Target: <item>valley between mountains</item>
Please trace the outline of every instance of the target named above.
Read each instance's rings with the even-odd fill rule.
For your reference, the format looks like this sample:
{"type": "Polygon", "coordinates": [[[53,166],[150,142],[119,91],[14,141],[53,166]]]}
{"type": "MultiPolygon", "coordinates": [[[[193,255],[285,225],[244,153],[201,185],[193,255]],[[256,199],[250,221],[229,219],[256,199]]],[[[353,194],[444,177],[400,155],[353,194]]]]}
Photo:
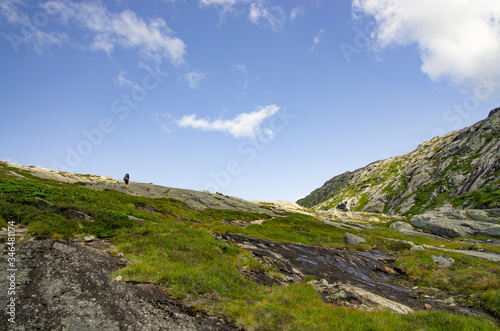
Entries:
{"type": "Polygon", "coordinates": [[[101,176],[67,173],[44,168],[0,162],[0,214],[2,258],[1,297],[2,330],[50,329],[55,330],[391,330],[397,329],[452,330],[498,330],[500,321],[500,107],[484,120],[470,127],[435,138],[408,154],[376,162],[358,170],[335,176],[298,203],[249,201],[221,194],[132,182],[126,190],[123,181],[101,176]],[[6,274],[7,269],[15,269],[13,278],[6,274]]]}

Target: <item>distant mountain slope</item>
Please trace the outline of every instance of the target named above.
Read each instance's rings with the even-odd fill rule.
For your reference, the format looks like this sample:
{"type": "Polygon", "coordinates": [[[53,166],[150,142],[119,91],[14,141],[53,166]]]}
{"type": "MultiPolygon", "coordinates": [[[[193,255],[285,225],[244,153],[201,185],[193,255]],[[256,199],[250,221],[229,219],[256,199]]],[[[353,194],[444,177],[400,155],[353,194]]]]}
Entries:
{"type": "MultiPolygon", "coordinates": [[[[23,172],[39,178],[47,179],[51,179],[67,183],[81,183],[92,189],[99,190],[114,190],[131,195],[152,198],[176,199],[181,201],[191,208],[199,210],[206,209],[233,210],[266,214],[274,216],[273,210],[284,211],[281,209],[258,203],[248,201],[235,197],[227,196],[220,193],[211,193],[207,191],[202,192],[193,190],[161,186],[148,183],[130,182],[129,188],[125,190],[125,184],[121,180],[95,175],[87,174],[83,175],[43,168],[38,166],[23,166],[12,163],[0,161],[0,169],[5,166],[19,169],[23,172]]],[[[22,177],[21,175],[11,172],[12,176],[22,177]]]]}
{"type": "Polygon", "coordinates": [[[325,210],[333,208],[348,210],[374,212],[383,212],[393,214],[417,214],[449,203],[458,208],[500,208],[500,107],[490,111],[488,118],[469,127],[433,139],[418,146],[416,150],[407,154],[372,163],[363,168],[336,176],[304,198],[297,201],[299,205],[325,210]]]}

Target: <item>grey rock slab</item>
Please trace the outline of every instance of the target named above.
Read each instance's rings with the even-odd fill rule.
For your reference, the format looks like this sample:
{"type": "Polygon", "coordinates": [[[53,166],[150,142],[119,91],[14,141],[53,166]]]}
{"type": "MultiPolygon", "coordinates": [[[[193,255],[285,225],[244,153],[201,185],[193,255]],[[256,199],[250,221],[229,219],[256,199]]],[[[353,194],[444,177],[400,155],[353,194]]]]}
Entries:
{"type": "Polygon", "coordinates": [[[418,228],[430,230],[434,234],[450,238],[470,236],[478,235],[481,236],[486,236],[500,238],[500,225],[490,223],[464,219],[455,219],[443,217],[439,214],[424,214],[413,217],[409,222],[414,226],[418,228]]]}
{"type": "Polygon", "coordinates": [[[350,233],[346,233],[344,236],[344,243],[347,245],[354,245],[367,242],[366,241],[364,238],[363,238],[350,233]]]}
{"type": "Polygon", "coordinates": [[[454,259],[450,257],[446,256],[434,255],[431,256],[432,259],[439,267],[444,268],[448,268],[452,267],[454,263],[454,259]]]}
{"type": "MultiPolygon", "coordinates": [[[[215,317],[211,317],[194,310],[171,298],[157,287],[150,284],[133,284],[121,281],[115,281],[110,278],[111,273],[122,266],[118,257],[75,240],[63,240],[57,241],[46,239],[42,240],[29,240],[19,245],[16,296],[18,302],[15,324],[8,330],[179,330],[237,330],[232,324],[215,317]]],[[[5,321],[9,318],[4,308],[0,313],[0,319],[5,321]]],[[[0,304],[5,308],[7,295],[1,295],[0,304]]],[[[0,266],[2,270],[6,269],[7,259],[1,259],[0,266]]],[[[0,278],[0,285],[5,288],[4,280],[0,278]]]]}
{"type": "Polygon", "coordinates": [[[397,221],[399,222],[392,223],[390,226],[390,228],[397,230],[412,230],[415,228],[410,224],[405,222],[397,221]]]}

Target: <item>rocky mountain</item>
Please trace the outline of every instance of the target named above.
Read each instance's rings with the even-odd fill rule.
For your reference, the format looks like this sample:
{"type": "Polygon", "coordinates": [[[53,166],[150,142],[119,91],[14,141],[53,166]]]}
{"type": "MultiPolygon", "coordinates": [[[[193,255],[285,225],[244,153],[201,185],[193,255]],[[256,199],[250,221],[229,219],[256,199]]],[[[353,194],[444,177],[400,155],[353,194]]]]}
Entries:
{"type": "Polygon", "coordinates": [[[469,127],[440,136],[419,145],[417,149],[407,154],[372,163],[363,168],[336,176],[329,180],[325,184],[297,202],[301,206],[322,210],[338,209],[346,211],[356,211],[406,215],[414,215],[445,206],[460,209],[492,209],[500,207],[500,108],[493,109],[487,118],[469,127]]]}

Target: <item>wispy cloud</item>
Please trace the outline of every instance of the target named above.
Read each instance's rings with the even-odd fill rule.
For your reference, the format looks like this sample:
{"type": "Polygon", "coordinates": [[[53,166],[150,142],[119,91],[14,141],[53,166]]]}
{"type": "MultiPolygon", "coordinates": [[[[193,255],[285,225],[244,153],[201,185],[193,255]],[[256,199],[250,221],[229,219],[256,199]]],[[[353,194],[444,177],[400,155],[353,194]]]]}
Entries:
{"type": "Polygon", "coordinates": [[[286,20],[286,16],[283,10],[280,6],[266,7],[262,1],[257,1],[250,4],[250,11],[248,15],[250,21],[255,24],[259,25],[263,24],[263,25],[268,27],[274,31],[280,31],[282,28],[286,20]]]}
{"type": "Polygon", "coordinates": [[[140,86],[135,82],[129,80],[125,78],[126,73],[125,71],[121,71],[114,79],[115,84],[121,87],[129,87],[133,89],[140,89],[140,86]]]}
{"type": "Polygon", "coordinates": [[[296,8],[292,8],[290,12],[290,18],[292,21],[296,19],[298,15],[303,15],[303,11],[302,7],[294,7],[296,8]]]}
{"type": "Polygon", "coordinates": [[[324,29],[320,29],[317,34],[313,39],[313,42],[309,49],[312,51],[316,48],[317,44],[319,44],[319,43],[323,37],[324,33],[324,29]]]}
{"type": "Polygon", "coordinates": [[[20,0],[5,0],[0,2],[0,17],[4,18],[6,22],[13,25],[22,27],[20,33],[1,33],[5,38],[9,40],[16,51],[19,46],[23,44],[31,45],[40,54],[43,50],[53,45],[60,45],[65,43],[68,41],[68,37],[65,33],[57,32],[46,32],[39,28],[47,23],[33,22],[31,18],[26,14],[19,8],[26,5],[20,0]]]}
{"type": "Polygon", "coordinates": [[[378,50],[397,45],[407,45],[415,43],[419,46],[422,63],[421,70],[433,80],[444,78],[450,79],[453,83],[473,82],[485,75],[500,75],[500,1],[484,0],[431,0],[411,1],[389,0],[353,0],[353,12],[355,17],[366,15],[375,19],[376,27],[372,35],[374,39],[378,50]]]}
{"type": "Polygon", "coordinates": [[[195,72],[197,71],[193,71],[188,73],[187,72],[184,76],[184,79],[187,81],[190,88],[197,88],[202,80],[207,78],[207,74],[203,73],[195,72]]]}
{"type": "Polygon", "coordinates": [[[247,70],[246,65],[239,63],[235,63],[237,64],[232,63],[232,67],[234,71],[235,70],[241,73],[246,76],[248,75],[248,74],[247,70]]]}
{"type": "Polygon", "coordinates": [[[229,8],[235,5],[236,3],[240,2],[247,2],[244,0],[200,0],[200,4],[203,6],[211,6],[211,5],[215,6],[219,6],[225,8],[229,8]]]}
{"type": "MultiPolygon", "coordinates": [[[[58,23],[63,26],[73,24],[87,32],[91,33],[91,43],[83,46],[87,39],[77,40],[70,40],[66,34],[59,32],[48,32],[44,31],[30,21],[30,17],[24,13],[29,5],[19,0],[5,0],[0,3],[0,16],[5,18],[7,23],[15,25],[22,25],[22,42],[31,44],[35,50],[40,51],[45,47],[52,45],[70,42],[84,48],[103,51],[110,55],[117,46],[128,50],[137,49],[142,57],[158,61],[167,60],[177,64],[183,63],[185,51],[185,45],[183,41],[175,36],[162,19],[156,18],[145,21],[130,10],[126,10],[120,13],[109,12],[100,2],[73,2],[65,0],[50,0],[39,5],[44,15],[48,15],[51,20],[52,28],[56,27],[53,23],[58,23]]],[[[3,34],[12,41],[15,36],[3,34]]],[[[50,25],[44,24],[44,30],[48,29],[50,25]]]]}
{"type": "Polygon", "coordinates": [[[154,113],[153,118],[156,123],[162,132],[169,134],[173,133],[172,132],[172,130],[167,123],[171,123],[172,121],[172,117],[171,115],[167,113],[163,114],[159,113],[154,113]]]}
{"type": "MultiPolygon", "coordinates": [[[[254,111],[249,113],[242,113],[231,119],[224,120],[222,119],[213,120],[205,119],[198,119],[196,114],[186,115],[177,121],[177,125],[183,128],[191,128],[206,131],[217,131],[229,134],[237,138],[253,138],[262,131],[261,126],[264,120],[272,116],[281,108],[275,104],[261,107],[254,111]]],[[[272,136],[273,132],[266,128],[265,131],[268,136],[272,136]]]]}
{"type": "MultiPolygon", "coordinates": [[[[265,0],[200,0],[201,7],[212,7],[217,8],[222,20],[230,13],[237,13],[246,12],[249,20],[254,24],[268,28],[274,31],[281,31],[287,19],[287,16],[281,6],[268,6],[265,0]]],[[[295,15],[299,12],[291,12],[295,15]]]]}
{"type": "Polygon", "coordinates": [[[248,85],[249,80],[248,75],[249,77],[246,65],[239,63],[233,63],[231,64],[233,75],[239,80],[242,76],[243,80],[243,88],[246,88],[248,85]]]}

